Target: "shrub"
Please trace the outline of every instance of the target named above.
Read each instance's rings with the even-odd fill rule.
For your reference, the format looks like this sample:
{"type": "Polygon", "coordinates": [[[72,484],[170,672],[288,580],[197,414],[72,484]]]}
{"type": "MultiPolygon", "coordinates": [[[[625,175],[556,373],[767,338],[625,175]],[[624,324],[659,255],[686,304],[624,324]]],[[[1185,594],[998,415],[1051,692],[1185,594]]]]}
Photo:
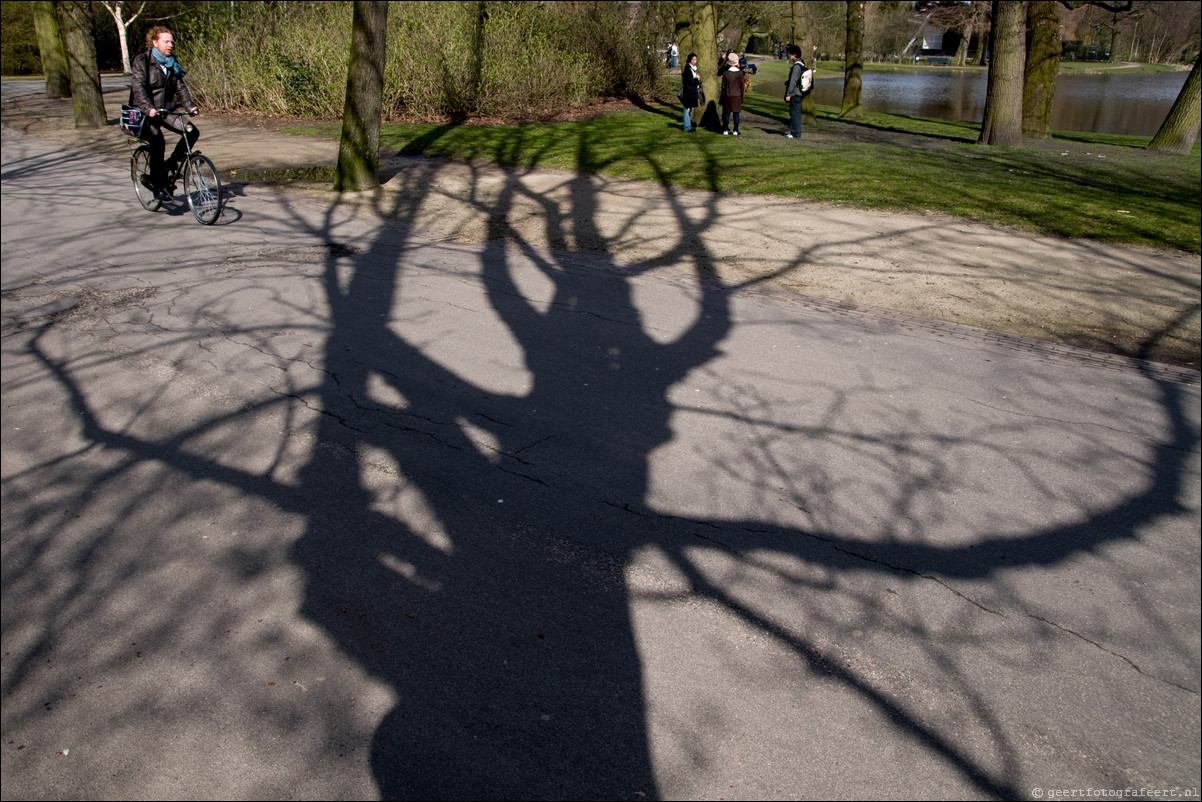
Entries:
{"type": "MultiPolygon", "coordinates": [[[[390,5],[383,105],[385,118],[407,117],[433,121],[461,121],[478,116],[515,120],[545,117],[590,103],[599,96],[644,96],[656,88],[660,66],[626,3],[460,2],[398,2],[390,5]]],[[[181,38],[181,58],[188,67],[197,100],[208,107],[280,115],[338,118],[343,110],[352,8],[349,2],[240,3],[232,22],[221,24],[214,14],[181,38]]]]}

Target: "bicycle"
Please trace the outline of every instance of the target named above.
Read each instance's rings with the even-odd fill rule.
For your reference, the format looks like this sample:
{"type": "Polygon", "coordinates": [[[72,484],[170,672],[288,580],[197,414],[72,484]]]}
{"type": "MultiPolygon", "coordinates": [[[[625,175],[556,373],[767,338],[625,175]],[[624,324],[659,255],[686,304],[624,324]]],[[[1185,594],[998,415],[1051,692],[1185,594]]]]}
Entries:
{"type": "MultiPolygon", "coordinates": [[[[181,126],[168,123],[168,116],[177,118],[174,122],[179,123],[183,115],[164,109],[156,109],[157,113],[163,117],[162,126],[180,135],[187,153],[182,163],[168,177],[168,185],[173,187],[182,180],[186,200],[195,219],[202,224],[209,225],[215,222],[221,214],[223,203],[220,180],[212,161],[189,145],[186,134],[191,130],[191,124],[184,119],[181,126]]],[[[120,127],[130,138],[127,143],[131,149],[131,178],[140,204],[148,211],[157,211],[164,202],[150,186],[150,146],[140,138],[144,117],[139,109],[122,105],[120,127]]]]}

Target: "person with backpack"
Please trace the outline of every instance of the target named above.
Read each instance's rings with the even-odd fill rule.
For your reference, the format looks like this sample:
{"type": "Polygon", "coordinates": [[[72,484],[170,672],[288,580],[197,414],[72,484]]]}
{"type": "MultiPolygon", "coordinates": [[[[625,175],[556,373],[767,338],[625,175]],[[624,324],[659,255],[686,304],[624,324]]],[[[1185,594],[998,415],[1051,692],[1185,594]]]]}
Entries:
{"type": "Polygon", "coordinates": [[[803,86],[803,76],[808,69],[801,59],[801,49],[796,45],[788,45],[787,50],[787,55],[790,62],[790,70],[784,97],[785,101],[789,104],[790,124],[790,131],[785,134],[786,138],[795,139],[801,137],[802,119],[802,99],[805,90],[803,86]]]}

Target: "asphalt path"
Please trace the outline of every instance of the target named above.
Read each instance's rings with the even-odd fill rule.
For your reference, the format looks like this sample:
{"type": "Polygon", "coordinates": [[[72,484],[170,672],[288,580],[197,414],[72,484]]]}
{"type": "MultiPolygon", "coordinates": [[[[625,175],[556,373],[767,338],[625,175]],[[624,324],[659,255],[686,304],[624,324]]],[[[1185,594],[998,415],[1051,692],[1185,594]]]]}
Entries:
{"type": "MultiPolygon", "coordinates": [[[[1197,791],[1199,779],[1199,391],[1197,374],[766,290],[735,290],[716,280],[704,249],[690,249],[693,272],[530,246],[507,225],[505,198],[491,210],[494,238],[482,243],[444,242],[364,211],[233,185],[219,224],[203,228],[178,203],[152,215],[137,206],[123,161],[66,151],[6,128],[2,138],[3,798],[378,798],[536,799],[1037,798],[1066,790],[1197,791]]],[[[587,233],[592,200],[584,181],[558,225],[587,233]]]]}

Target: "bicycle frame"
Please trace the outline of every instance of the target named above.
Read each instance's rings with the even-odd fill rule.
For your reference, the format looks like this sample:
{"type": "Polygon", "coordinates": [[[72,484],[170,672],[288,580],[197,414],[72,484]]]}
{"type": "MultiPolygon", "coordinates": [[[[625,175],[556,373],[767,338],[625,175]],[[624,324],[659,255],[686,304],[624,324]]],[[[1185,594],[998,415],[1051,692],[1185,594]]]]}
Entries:
{"type": "MultiPolygon", "coordinates": [[[[211,160],[192,148],[188,135],[194,128],[180,113],[164,109],[156,109],[160,127],[178,134],[183,142],[185,154],[183,158],[167,179],[172,188],[183,178],[186,201],[195,218],[203,224],[211,224],[220,216],[222,205],[220,181],[211,160]]],[[[131,150],[131,173],[140,202],[148,211],[156,211],[164,200],[157,196],[147,197],[141,187],[148,186],[142,182],[143,174],[148,171],[149,145],[143,138],[131,138],[126,141],[131,150]]]]}

